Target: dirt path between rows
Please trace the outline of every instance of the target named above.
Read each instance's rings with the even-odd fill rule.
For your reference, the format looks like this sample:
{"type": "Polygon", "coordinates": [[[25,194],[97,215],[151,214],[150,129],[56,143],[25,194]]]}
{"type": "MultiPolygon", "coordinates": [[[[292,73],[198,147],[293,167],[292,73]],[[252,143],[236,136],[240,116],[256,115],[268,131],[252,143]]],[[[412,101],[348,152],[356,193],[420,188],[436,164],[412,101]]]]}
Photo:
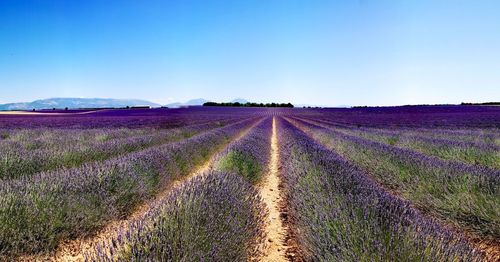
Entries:
{"type": "Polygon", "coordinates": [[[85,261],[84,256],[85,253],[95,248],[98,244],[103,243],[117,234],[119,230],[124,228],[131,222],[144,216],[155,204],[168,195],[172,189],[177,187],[196,176],[200,175],[211,169],[219,153],[225,150],[226,147],[230,144],[241,139],[251,130],[262,121],[262,119],[257,121],[250,126],[239,133],[235,138],[225,145],[217,149],[215,153],[212,154],[211,158],[189,175],[171,183],[152,199],[138,207],[131,215],[124,219],[110,222],[105,227],[92,237],[67,241],[62,243],[56,251],[54,256],[27,256],[19,258],[18,261],[50,261],[79,262],[85,261]]]}
{"type": "Polygon", "coordinates": [[[287,247],[285,243],[286,230],[281,219],[281,210],[280,206],[283,202],[279,189],[280,179],[278,173],[278,169],[279,157],[276,124],[275,118],[273,117],[271,145],[271,154],[269,172],[265,178],[259,188],[262,199],[269,211],[265,226],[266,242],[263,248],[263,253],[259,260],[260,261],[271,261],[276,262],[283,261],[287,261],[286,257],[287,247]]]}

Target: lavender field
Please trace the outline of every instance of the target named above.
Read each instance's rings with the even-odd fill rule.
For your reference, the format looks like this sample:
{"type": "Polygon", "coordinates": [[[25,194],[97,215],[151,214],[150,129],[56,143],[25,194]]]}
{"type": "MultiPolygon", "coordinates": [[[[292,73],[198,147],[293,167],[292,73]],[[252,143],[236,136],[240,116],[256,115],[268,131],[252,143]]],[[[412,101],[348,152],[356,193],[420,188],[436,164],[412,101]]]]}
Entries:
{"type": "Polygon", "coordinates": [[[0,261],[500,261],[500,106],[408,106],[371,108],[329,109],[199,107],[175,109],[111,109],[92,111],[75,110],[24,114],[3,112],[0,116],[0,261]]]}

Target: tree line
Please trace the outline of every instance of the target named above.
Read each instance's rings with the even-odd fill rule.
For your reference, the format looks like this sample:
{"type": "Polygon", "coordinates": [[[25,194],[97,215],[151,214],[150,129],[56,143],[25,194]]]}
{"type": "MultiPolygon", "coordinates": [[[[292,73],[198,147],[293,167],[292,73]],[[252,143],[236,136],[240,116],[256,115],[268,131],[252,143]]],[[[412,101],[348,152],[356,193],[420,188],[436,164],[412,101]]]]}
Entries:
{"type": "Polygon", "coordinates": [[[462,102],[461,105],[498,105],[496,106],[500,105],[500,102],[492,102],[476,103],[472,103],[462,102]]]}
{"type": "Polygon", "coordinates": [[[233,107],[281,107],[294,108],[293,104],[289,103],[259,103],[249,102],[245,103],[233,102],[224,102],[220,103],[214,102],[207,102],[202,105],[204,106],[212,106],[233,107]]]}

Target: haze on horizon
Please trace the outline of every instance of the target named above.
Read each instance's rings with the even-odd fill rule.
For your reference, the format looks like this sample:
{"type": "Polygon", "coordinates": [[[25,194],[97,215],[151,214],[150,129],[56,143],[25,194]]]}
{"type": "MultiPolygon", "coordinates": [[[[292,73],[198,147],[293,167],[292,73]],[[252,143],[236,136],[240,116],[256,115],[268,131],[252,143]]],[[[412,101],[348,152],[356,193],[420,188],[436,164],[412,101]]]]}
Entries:
{"type": "Polygon", "coordinates": [[[347,0],[335,1],[258,0],[254,1],[65,1],[22,1],[6,0],[0,2],[0,103],[17,102],[53,97],[99,97],[144,99],[162,104],[202,97],[214,101],[227,101],[239,97],[258,102],[291,102],[297,104],[334,105],[387,105],[500,101],[500,1],[450,1],[438,0],[404,1],[347,0]]]}

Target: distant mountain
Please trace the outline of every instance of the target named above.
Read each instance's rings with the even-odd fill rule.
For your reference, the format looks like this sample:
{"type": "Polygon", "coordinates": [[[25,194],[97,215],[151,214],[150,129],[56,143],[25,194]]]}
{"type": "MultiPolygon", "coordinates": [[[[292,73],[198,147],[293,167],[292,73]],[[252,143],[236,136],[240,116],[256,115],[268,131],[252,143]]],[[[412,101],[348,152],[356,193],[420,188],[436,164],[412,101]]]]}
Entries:
{"type": "MultiPolygon", "coordinates": [[[[192,99],[186,102],[176,102],[165,105],[166,106],[172,108],[176,108],[186,106],[200,106],[207,102],[212,102],[212,101],[204,99],[205,98],[199,98],[197,99],[192,99]]],[[[230,102],[234,103],[239,102],[240,104],[244,104],[248,102],[246,99],[241,98],[237,98],[230,101],[230,102]]]]}
{"type": "Polygon", "coordinates": [[[210,102],[208,100],[201,98],[197,98],[199,99],[193,99],[186,102],[185,104],[190,105],[202,105],[206,102],[210,102]]]}
{"type": "Polygon", "coordinates": [[[197,98],[199,99],[192,99],[186,102],[182,103],[183,102],[179,102],[171,103],[164,106],[166,106],[171,108],[175,108],[185,106],[200,106],[204,104],[205,102],[209,102],[208,100],[201,98],[197,98]]]}
{"type": "Polygon", "coordinates": [[[245,104],[250,101],[248,101],[242,98],[235,98],[237,99],[233,99],[233,100],[229,102],[234,103],[236,103],[237,102],[241,104],[245,104]]]}
{"type": "Polygon", "coordinates": [[[104,108],[115,107],[138,106],[148,106],[157,107],[161,105],[144,100],[132,99],[117,99],[95,98],[51,98],[49,99],[45,99],[37,100],[30,102],[11,103],[5,104],[0,104],[0,110],[24,110],[41,109],[64,108],[104,108]]]}

